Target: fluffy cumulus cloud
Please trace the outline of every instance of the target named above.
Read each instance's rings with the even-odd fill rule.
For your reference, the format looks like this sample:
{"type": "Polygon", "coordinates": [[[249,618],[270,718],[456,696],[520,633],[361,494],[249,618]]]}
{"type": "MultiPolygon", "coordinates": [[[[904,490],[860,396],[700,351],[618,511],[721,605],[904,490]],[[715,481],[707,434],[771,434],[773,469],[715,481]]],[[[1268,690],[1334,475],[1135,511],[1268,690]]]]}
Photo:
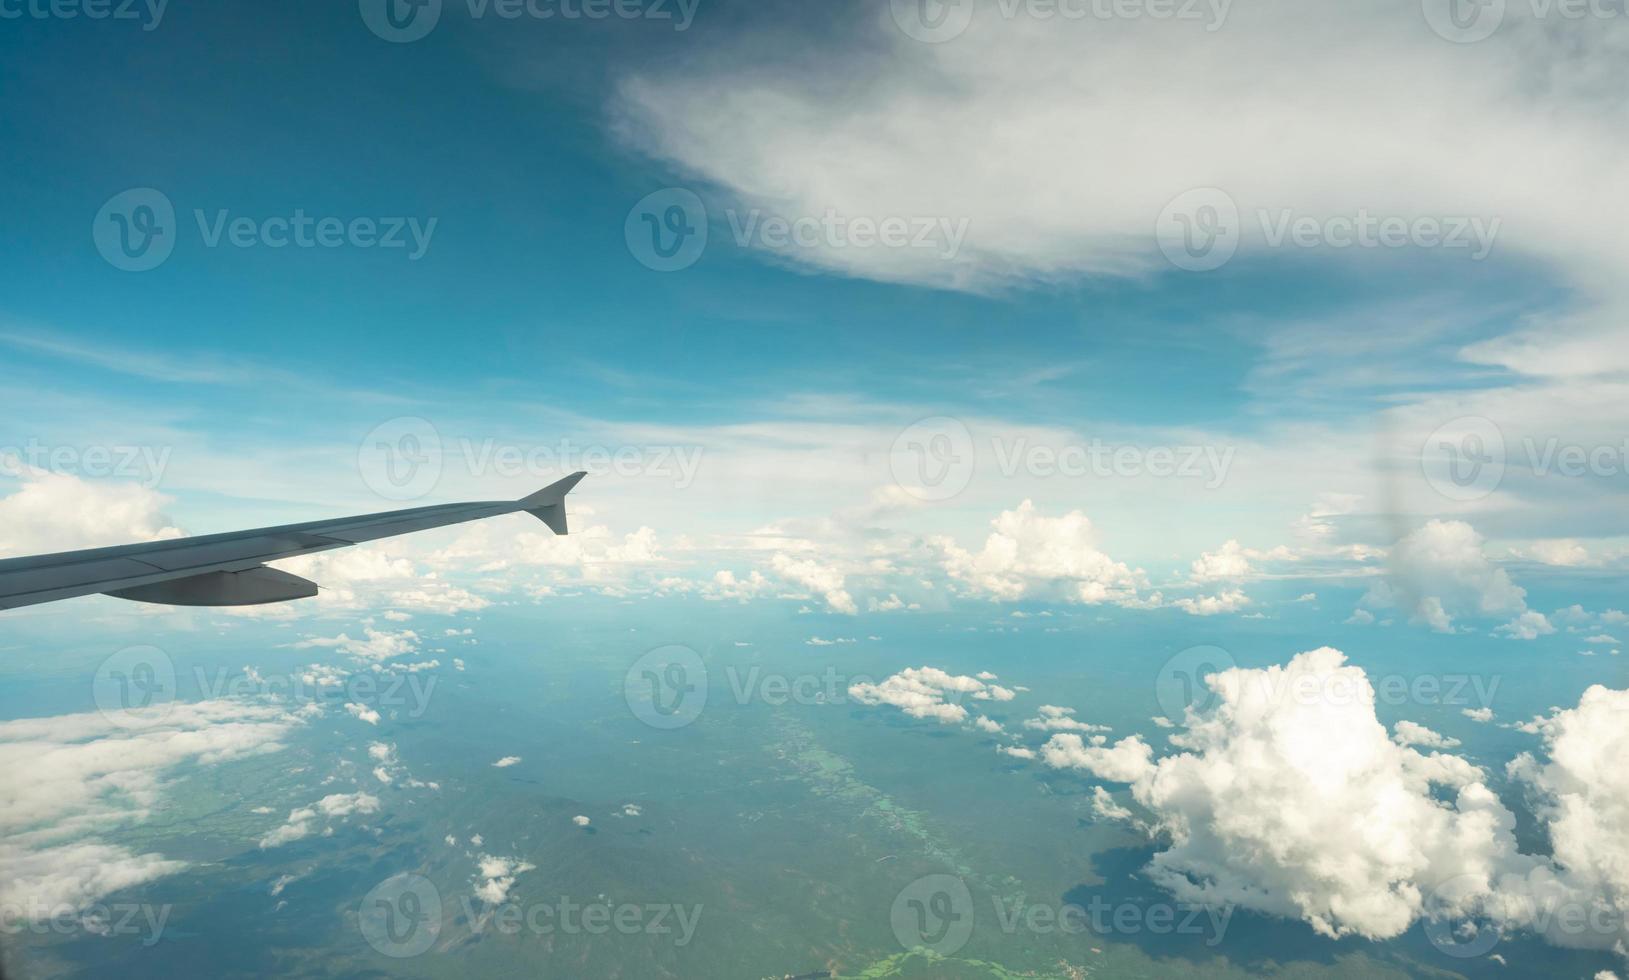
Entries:
{"type": "Polygon", "coordinates": [[[1241,589],[1226,589],[1215,594],[1180,598],[1173,601],[1172,605],[1191,615],[1200,616],[1209,616],[1240,611],[1250,605],[1250,599],[1241,589]]]}
{"type": "Polygon", "coordinates": [[[1599,920],[1617,928],[1587,930],[1570,942],[1561,922],[1554,922],[1551,938],[1559,943],[1609,948],[1629,940],[1629,816],[1629,692],[1595,686],[1586,691],[1576,708],[1559,711],[1528,726],[1544,736],[1546,763],[1524,753],[1508,767],[1511,775],[1527,784],[1537,796],[1537,810],[1547,825],[1555,862],[1560,868],[1556,883],[1576,897],[1576,906],[1603,912],[1599,920]]]}
{"type": "Polygon", "coordinates": [[[320,648],[332,648],[343,654],[363,660],[377,662],[416,652],[421,639],[413,630],[391,631],[382,631],[365,626],[362,638],[354,639],[344,632],[333,638],[318,637],[308,638],[293,644],[297,649],[320,648]]]}
{"type": "Polygon", "coordinates": [[[1239,581],[1249,576],[1252,570],[1249,553],[1235,540],[1228,540],[1218,551],[1205,553],[1191,563],[1191,576],[1197,582],[1225,581],[1239,581]]]}
{"type": "MultiPolygon", "coordinates": [[[[1207,711],[1188,711],[1185,730],[1170,737],[1175,751],[1161,758],[1137,735],[1112,744],[1086,744],[1078,733],[1057,733],[1039,752],[1044,763],[1130,786],[1133,800],[1152,817],[1146,829],[1167,843],[1146,868],[1150,878],[1182,900],[1241,907],[1300,920],[1330,938],[1354,935],[1380,940],[1398,936],[1419,921],[1484,922],[1539,932],[1558,944],[1606,950],[1622,948],[1629,899],[1629,779],[1620,761],[1629,749],[1629,692],[1592,688],[1575,709],[1561,710],[1523,727],[1545,739],[1546,763],[1525,754],[1509,766],[1512,777],[1529,787],[1551,839],[1552,856],[1521,854],[1515,840],[1516,817],[1488,787],[1484,771],[1447,751],[1460,743],[1408,720],[1389,733],[1374,714],[1375,694],[1364,672],[1332,648],[1320,648],[1266,669],[1231,668],[1206,680],[1218,697],[1207,711]],[[1595,927],[1573,928],[1581,915],[1595,927]]],[[[1130,819],[1132,812],[1098,792],[1098,815],[1130,819]]]]}
{"type": "Polygon", "coordinates": [[[171,705],[167,711],[139,718],[88,713],[0,722],[0,906],[29,909],[81,908],[111,892],[181,870],[186,863],[152,852],[143,853],[99,839],[103,832],[140,823],[162,805],[166,774],[186,765],[211,765],[284,749],[284,738],[300,721],[274,706],[222,699],[171,705]]]}
{"type": "Polygon", "coordinates": [[[15,493],[0,499],[0,557],[47,553],[181,537],[183,532],[161,511],[167,499],[155,491],[134,483],[88,481],[72,475],[23,469],[21,486],[15,493]]]}
{"type": "Polygon", "coordinates": [[[835,567],[811,558],[796,558],[783,554],[776,554],[772,559],[772,569],[781,577],[791,583],[819,594],[832,611],[854,616],[858,611],[855,601],[845,588],[845,574],[835,567]]]}
{"type": "Polygon", "coordinates": [[[1361,601],[1372,609],[1400,608],[1414,620],[1442,632],[1453,632],[1457,617],[1512,618],[1505,631],[1519,638],[1531,638],[1551,630],[1543,615],[1526,609],[1526,591],[1515,584],[1505,570],[1492,563],[1484,552],[1482,536],[1470,525],[1458,520],[1431,520],[1401,539],[1391,552],[1391,576],[1373,585],[1361,601]]]}
{"type": "Polygon", "coordinates": [[[962,701],[1001,702],[1013,700],[1017,694],[1013,690],[970,676],[954,675],[933,666],[906,669],[876,684],[862,682],[850,685],[848,694],[861,704],[894,706],[913,718],[937,720],[945,725],[968,721],[969,713],[962,701]]]}
{"type": "Polygon", "coordinates": [[[275,567],[316,582],[322,590],[309,606],[273,607],[276,613],[297,613],[305,609],[328,612],[389,607],[392,612],[451,614],[485,609],[491,602],[442,576],[441,571],[403,556],[399,551],[412,546],[410,541],[398,539],[373,544],[280,560],[270,563],[275,567]]]}
{"type": "Polygon", "coordinates": [[[380,805],[379,798],[364,792],[347,794],[330,794],[311,805],[291,810],[285,823],[263,836],[258,843],[262,849],[276,847],[312,835],[320,822],[325,824],[324,833],[331,833],[332,822],[356,815],[366,815],[378,812],[380,805]]]}
{"type": "Polygon", "coordinates": [[[1144,573],[1112,559],[1096,547],[1093,526],[1084,514],[1076,510],[1055,518],[1042,515],[1031,501],[1025,500],[1014,510],[1002,512],[992,523],[992,531],[979,552],[970,552],[948,538],[935,538],[935,546],[943,553],[943,569],[970,592],[1005,601],[1029,597],[1052,598],[1083,603],[1145,604],[1138,592],[1148,585],[1144,573]]]}
{"type": "MultiPolygon", "coordinates": [[[[535,869],[535,865],[519,859],[482,854],[477,857],[477,871],[473,881],[475,888],[475,897],[489,905],[499,905],[507,899],[518,875],[535,869]]],[[[478,835],[471,842],[480,847],[480,839],[478,835]]]]}
{"type": "Polygon", "coordinates": [[[1149,772],[1153,749],[1136,735],[1123,739],[1111,746],[1086,745],[1080,734],[1062,733],[1053,736],[1040,750],[1042,759],[1053,768],[1073,768],[1085,770],[1100,778],[1117,782],[1132,782],[1149,772]]]}
{"type": "Polygon", "coordinates": [[[1393,740],[1375,717],[1367,677],[1335,650],[1324,647],[1262,671],[1234,669],[1209,678],[1219,700],[1208,715],[1189,714],[1187,731],[1172,738],[1183,751],[1154,762],[1150,748],[1135,737],[1096,751],[1068,745],[1050,761],[1132,786],[1134,799],[1152,814],[1172,845],[1155,856],[1147,872],[1180,899],[1243,907],[1304,920],[1324,935],[1398,936],[1424,913],[1426,897],[1438,883],[1466,874],[1490,876],[1514,857],[1513,818],[1484,785],[1479,771],[1457,759],[1422,754],[1393,740]],[[1453,803],[1439,803],[1435,790],[1452,793],[1453,803]]]}
{"type": "Polygon", "coordinates": [[[1092,733],[1111,731],[1109,727],[1085,722],[1075,718],[1075,709],[1056,705],[1044,704],[1037,709],[1037,716],[1024,721],[1024,728],[1042,731],[1068,731],[1092,733]]]}

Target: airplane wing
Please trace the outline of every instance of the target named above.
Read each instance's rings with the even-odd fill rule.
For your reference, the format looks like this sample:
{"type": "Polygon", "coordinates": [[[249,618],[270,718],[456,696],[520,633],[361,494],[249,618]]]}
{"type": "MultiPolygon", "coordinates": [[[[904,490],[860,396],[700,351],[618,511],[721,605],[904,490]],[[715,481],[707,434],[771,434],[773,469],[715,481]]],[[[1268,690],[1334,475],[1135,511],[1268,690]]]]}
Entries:
{"type": "Polygon", "coordinates": [[[92,594],[105,594],[137,601],[190,606],[232,606],[271,603],[316,596],[318,584],[264,565],[266,561],[340,548],[385,537],[523,511],[535,515],[559,535],[568,533],[564,497],[587,474],[578,472],[519,500],[436,505],[354,517],[40,556],[0,559],[0,610],[92,594]]]}

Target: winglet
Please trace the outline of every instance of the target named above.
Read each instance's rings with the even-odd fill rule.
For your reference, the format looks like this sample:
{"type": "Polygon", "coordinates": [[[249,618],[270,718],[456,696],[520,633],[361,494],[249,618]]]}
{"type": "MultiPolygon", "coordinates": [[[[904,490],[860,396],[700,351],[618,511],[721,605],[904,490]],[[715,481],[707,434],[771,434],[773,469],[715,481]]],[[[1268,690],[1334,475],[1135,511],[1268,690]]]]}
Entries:
{"type": "Polygon", "coordinates": [[[539,518],[557,534],[565,536],[568,532],[564,498],[586,475],[586,471],[578,471],[518,501],[521,508],[539,518]]]}

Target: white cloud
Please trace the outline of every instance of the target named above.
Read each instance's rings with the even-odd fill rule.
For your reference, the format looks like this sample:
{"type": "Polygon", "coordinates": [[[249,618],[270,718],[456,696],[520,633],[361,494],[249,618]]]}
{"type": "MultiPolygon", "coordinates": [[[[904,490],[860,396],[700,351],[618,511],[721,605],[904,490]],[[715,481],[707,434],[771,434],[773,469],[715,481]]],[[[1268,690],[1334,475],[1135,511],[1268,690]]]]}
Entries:
{"type": "MultiPolygon", "coordinates": [[[[921,44],[901,32],[885,10],[822,36],[748,32],[672,65],[644,66],[621,81],[616,102],[623,138],[722,192],[716,204],[779,215],[932,216],[967,220],[967,239],[951,259],[938,249],[835,247],[827,244],[771,250],[781,259],[854,276],[979,290],[1100,275],[1142,277],[1164,268],[1154,235],[1156,219],[1172,199],[1192,188],[1223,187],[1245,214],[1240,246],[1247,256],[1271,247],[1255,211],[1285,208],[1320,221],[1364,208],[1379,216],[1466,215],[1503,221],[1496,247],[1567,269],[1591,289],[1613,290],[1614,229],[1597,215],[1629,212],[1629,192],[1612,179],[1629,141],[1607,95],[1626,82],[1622,38],[1593,18],[1538,17],[1534,8],[1512,3],[1500,34],[1470,48],[1445,42],[1423,22],[1418,0],[1385,0],[1364,4],[1275,0],[1231,7],[1225,26],[1131,18],[1002,17],[996,4],[975,4],[972,25],[950,44],[921,44]],[[1308,98],[1286,98],[1262,83],[1265,65],[1299,81],[1308,98]],[[967,155],[960,142],[970,132],[997,134],[1004,153],[967,155]],[[1373,75],[1376,51],[1386,52],[1387,78],[1373,75]],[[1568,179],[1556,182],[1558,158],[1568,179]]],[[[1586,374],[1625,365],[1625,357],[1587,317],[1582,323],[1535,324],[1530,335],[1480,345],[1466,356],[1527,371],[1586,374]]],[[[1325,251],[1347,263],[1359,261],[1351,249],[1325,251]]]]}
{"type": "Polygon", "coordinates": [[[403,554],[417,545],[410,539],[394,539],[360,546],[272,561],[270,565],[318,583],[322,590],[316,598],[294,606],[273,606],[270,611],[292,616],[304,613],[328,613],[385,608],[385,619],[402,622],[414,613],[450,614],[485,609],[491,602],[442,577],[434,565],[427,566],[403,554]]]}
{"type": "Polygon", "coordinates": [[[1040,751],[1043,759],[1050,767],[1080,769],[1103,779],[1118,782],[1133,782],[1151,771],[1152,748],[1138,736],[1130,736],[1110,746],[1086,746],[1079,734],[1061,733],[1052,736],[1040,751]]]}
{"type": "Polygon", "coordinates": [[[771,565],[775,572],[784,579],[821,595],[832,611],[850,615],[857,614],[858,610],[855,601],[845,589],[845,576],[839,569],[811,558],[794,558],[785,554],[777,554],[772,557],[771,565]]]}
{"type": "Polygon", "coordinates": [[[1038,717],[1027,719],[1023,724],[1025,728],[1043,731],[1071,731],[1093,733],[1111,731],[1110,727],[1083,722],[1074,718],[1075,709],[1055,705],[1045,704],[1037,709],[1038,717]]]}
{"type": "Polygon", "coordinates": [[[1587,548],[1575,539],[1551,539],[1532,542],[1528,547],[1517,551],[1518,555],[1529,558],[1547,565],[1562,567],[1575,567],[1594,563],[1587,548]]]}
{"type": "Polygon", "coordinates": [[[354,717],[371,725],[378,726],[381,717],[376,710],[364,704],[353,702],[347,702],[344,706],[345,710],[354,717]]]}
{"type": "Polygon", "coordinates": [[[1248,577],[1252,570],[1246,550],[1235,540],[1229,540],[1215,552],[1204,553],[1191,563],[1191,576],[1195,582],[1227,581],[1238,581],[1248,577]]]}
{"type": "Polygon", "coordinates": [[[1108,557],[1095,547],[1095,533],[1088,517],[1076,510],[1054,519],[1041,515],[1031,500],[1025,500],[1015,510],[1005,511],[992,521],[993,530],[978,553],[970,553],[948,538],[936,538],[933,543],[942,553],[945,572],[972,591],[1001,600],[1015,600],[1028,597],[1055,598],[1090,604],[1110,602],[1132,605],[1142,604],[1137,591],[1147,586],[1146,575],[1108,557]]]}
{"type": "Polygon", "coordinates": [[[1424,726],[1409,720],[1401,720],[1394,727],[1393,741],[1402,746],[1418,746],[1437,749],[1459,747],[1460,740],[1442,735],[1424,726]]]}
{"type": "Polygon", "coordinates": [[[1401,934],[1422,912],[1422,893],[1448,878],[1502,866],[1514,853],[1513,820],[1482,783],[1479,770],[1446,756],[1425,757],[1392,741],[1374,716],[1372,692],[1362,670],[1344,665],[1343,654],[1328,648],[1299,655],[1281,668],[1224,671],[1208,680],[1220,701],[1208,716],[1189,715],[1187,731],[1172,740],[1186,751],[1152,763],[1147,748],[1131,738],[1116,746],[1117,754],[1071,747],[1057,762],[1087,769],[1104,778],[1132,783],[1134,796],[1171,838],[1171,847],[1154,856],[1150,876],[1181,899],[1241,906],[1305,920],[1322,934],[1384,938],[1401,934]],[[1457,792],[1454,805],[1439,804],[1431,795],[1434,782],[1457,792]],[[1299,696],[1305,691],[1348,691],[1347,697],[1299,696]],[[1340,862],[1328,861],[1331,846],[1339,847],[1340,862]]]}
{"type": "MultiPolygon", "coordinates": [[[[1364,605],[1378,609],[1400,606],[1414,619],[1440,632],[1452,632],[1456,616],[1520,616],[1527,611],[1524,590],[1513,583],[1505,570],[1494,565],[1483,553],[1483,538],[1465,521],[1432,519],[1400,540],[1392,551],[1392,577],[1376,583],[1363,598],[1364,605]]],[[[1508,625],[1515,635],[1539,629],[1535,622],[1518,620],[1508,625]]]]}
{"type": "Polygon", "coordinates": [[[155,853],[137,854],[128,849],[93,841],[80,842],[31,850],[0,842],[0,903],[10,915],[38,912],[48,916],[63,908],[74,910],[84,909],[106,895],[182,871],[189,865],[184,861],[166,859],[155,853]]]}
{"type": "Polygon", "coordinates": [[[1173,601],[1172,605],[1191,615],[1206,616],[1235,612],[1250,605],[1251,601],[1240,589],[1229,589],[1212,596],[1185,597],[1173,601]]]}
{"type": "Polygon", "coordinates": [[[1133,815],[1130,810],[1116,803],[1109,792],[1103,786],[1094,786],[1093,791],[1092,806],[1094,814],[1106,820],[1119,821],[1130,821],[1133,815]]]}
{"type": "Polygon", "coordinates": [[[1522,613],[1508,623],[1497,628],[1495,632],[1506,634],[1512,639],[1523,640],[1532,640],[1541,636],[1555,633],[1555,628],[1542,613],[1535,610],[1529,610],[1522,613]]]}
{"type": "MultiPolygon", "coordinates": [[[[505,901],[518,875],[535,869],[535,865],[516,858],[506,858],[481,853],[477,860],[477,873],[474,879],[475,897],[490,905],[498,905],[505,901]]],[[[481,840],[478,834],[471,842],[474,846],[481,847],[481,840]]]]}
{"type": "Polygon", "coordinates": [[[181,537],[183,533],[161,510],[167,499],[153,490],[132,483],[87,481],[71,475],[25,470],[21,475],[22,484],[16,493],[0,499],[0,557],[65,551],[181,537]]]}
{"type": "Polygon", "coordinates": [[[162,804],[166,772],[188,765],[207,766],[285,749],[283,739],[299,722],[275,706],[226,699],[172,704],[166,712],[136,721],[125,716],[120,724],[97,712],[0,722],[0,904],[16,907],[67,905],[78,909],[112,891],[179,871],[186,864],[155,853],[142,854],[96,839],[102,832],[143,822],[162,804]]]}
{"type": "Polygon", "coordinates": [[[1436,751],[1424,755],[1409,745],[1448,749],[1459,743],[1406,720],[1391,738],[1374,714],[1375,694],[1364,673],[1331,648],[1320,648],[1264,670],[1233,668],[1207,678],[1218,699],[1209,712],[1188,711],[1185,731],[1170,738],[1177,753],[1155,760],[1149,747],[1133,736],[1109,747],[1084,745],[1078,735],[1059,734],[1041,750],[1048,764],[1130,784],[1135,800],[1155,818],[1149,832],[1169,842],[1145,871],[1180,900],[1241,907],[1302,920],[1324,935],[1391,939],[1422,918],[1493,921],[1507,928],[1539,929],[1553,943],[1609,950],[1622,942],[1629,897],[1629,772],[1620,763],[1629,746],[1629,692],[1592,688],[1575,709],[1559,711],[1521,727],[1545,738],[1548,764],[1525,755],[1510,765],[1511,776],[1533,788],[1553,844],[1553,859],[1517,853],[1514,816],[1487,787],[1484,772],[1464,759],[1436,751]],[[1579,931],[1561,923],[1605,902],[1607,928],[1579,931]]]}
{"type": "Polygon", "coordinates": [[[364,639],[357,640],[344,633],[332,638],[308,638],[293,644],[297,649],[320,648],[333,648],[344,654],[368,661],[378,662],[417,652],[420,639],[413,630],[383,631],[364,626],[364,639]]]}
{"type": "Polygon", "coordinates": [[[968,717],[967,709],[958,702],[962,699],[1008,701],[1015,696],[1014,692],[996,685],[991,685],[974,677],[953,675],[934,667],[906,668],[878,684],[857,683],[850,686],[847,693],[861,703],[868,705],[892,705],[913,718],[933,719],[945,724],[965,722],[968,717]]]}
{"type": "Polygon", "coordinates": [[[1629,810],[1629,725],[1629,692],[1594,686],[1585,692],[1576,708],[1558,711],[1537,723],[1549,761],[1544,764],[1525,753],[1508,766],[1511,776],[1528,784],[1538,796],[1537,813],[1546,823],[1559,876],[1555,884],[1566,890],[1580,907],[1605,906],[1615,929],[1574,931],[1552,921],[1547,937],[1558,944],[1608,949],[1629,944],[1629,810]]]}
{"type": "Polygon", "coordinates": [[[348,794],[330,794],[312,805],[291,810],[285,823],[262,837],[258,844],[263,850],[275,847],[312,835],[320,817],[341,819],[354,815],[366,815],[378,812],[380,805],[379,798],[364,792],[348,794]]]}

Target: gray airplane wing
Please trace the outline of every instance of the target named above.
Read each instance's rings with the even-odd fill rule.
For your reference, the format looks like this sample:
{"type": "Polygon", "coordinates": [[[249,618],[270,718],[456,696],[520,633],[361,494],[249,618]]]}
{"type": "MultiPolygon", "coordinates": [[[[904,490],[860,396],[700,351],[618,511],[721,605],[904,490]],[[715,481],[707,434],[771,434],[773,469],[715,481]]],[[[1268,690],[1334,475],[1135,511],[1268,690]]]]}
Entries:
{"type": "Polygon", "coordinates": [[[586,474],[579,471],[520,500],[436,505],[354,517],[122,546],[0,560],[0,610],[92,594],[106,594],[137,601],[194,606],[254,605],[316,596],[318,584],[262,564],[267,561],[340,548],[385,537],[523,511],[538,517],[559,535],[568,533],[564,497],[586,474]]]}

